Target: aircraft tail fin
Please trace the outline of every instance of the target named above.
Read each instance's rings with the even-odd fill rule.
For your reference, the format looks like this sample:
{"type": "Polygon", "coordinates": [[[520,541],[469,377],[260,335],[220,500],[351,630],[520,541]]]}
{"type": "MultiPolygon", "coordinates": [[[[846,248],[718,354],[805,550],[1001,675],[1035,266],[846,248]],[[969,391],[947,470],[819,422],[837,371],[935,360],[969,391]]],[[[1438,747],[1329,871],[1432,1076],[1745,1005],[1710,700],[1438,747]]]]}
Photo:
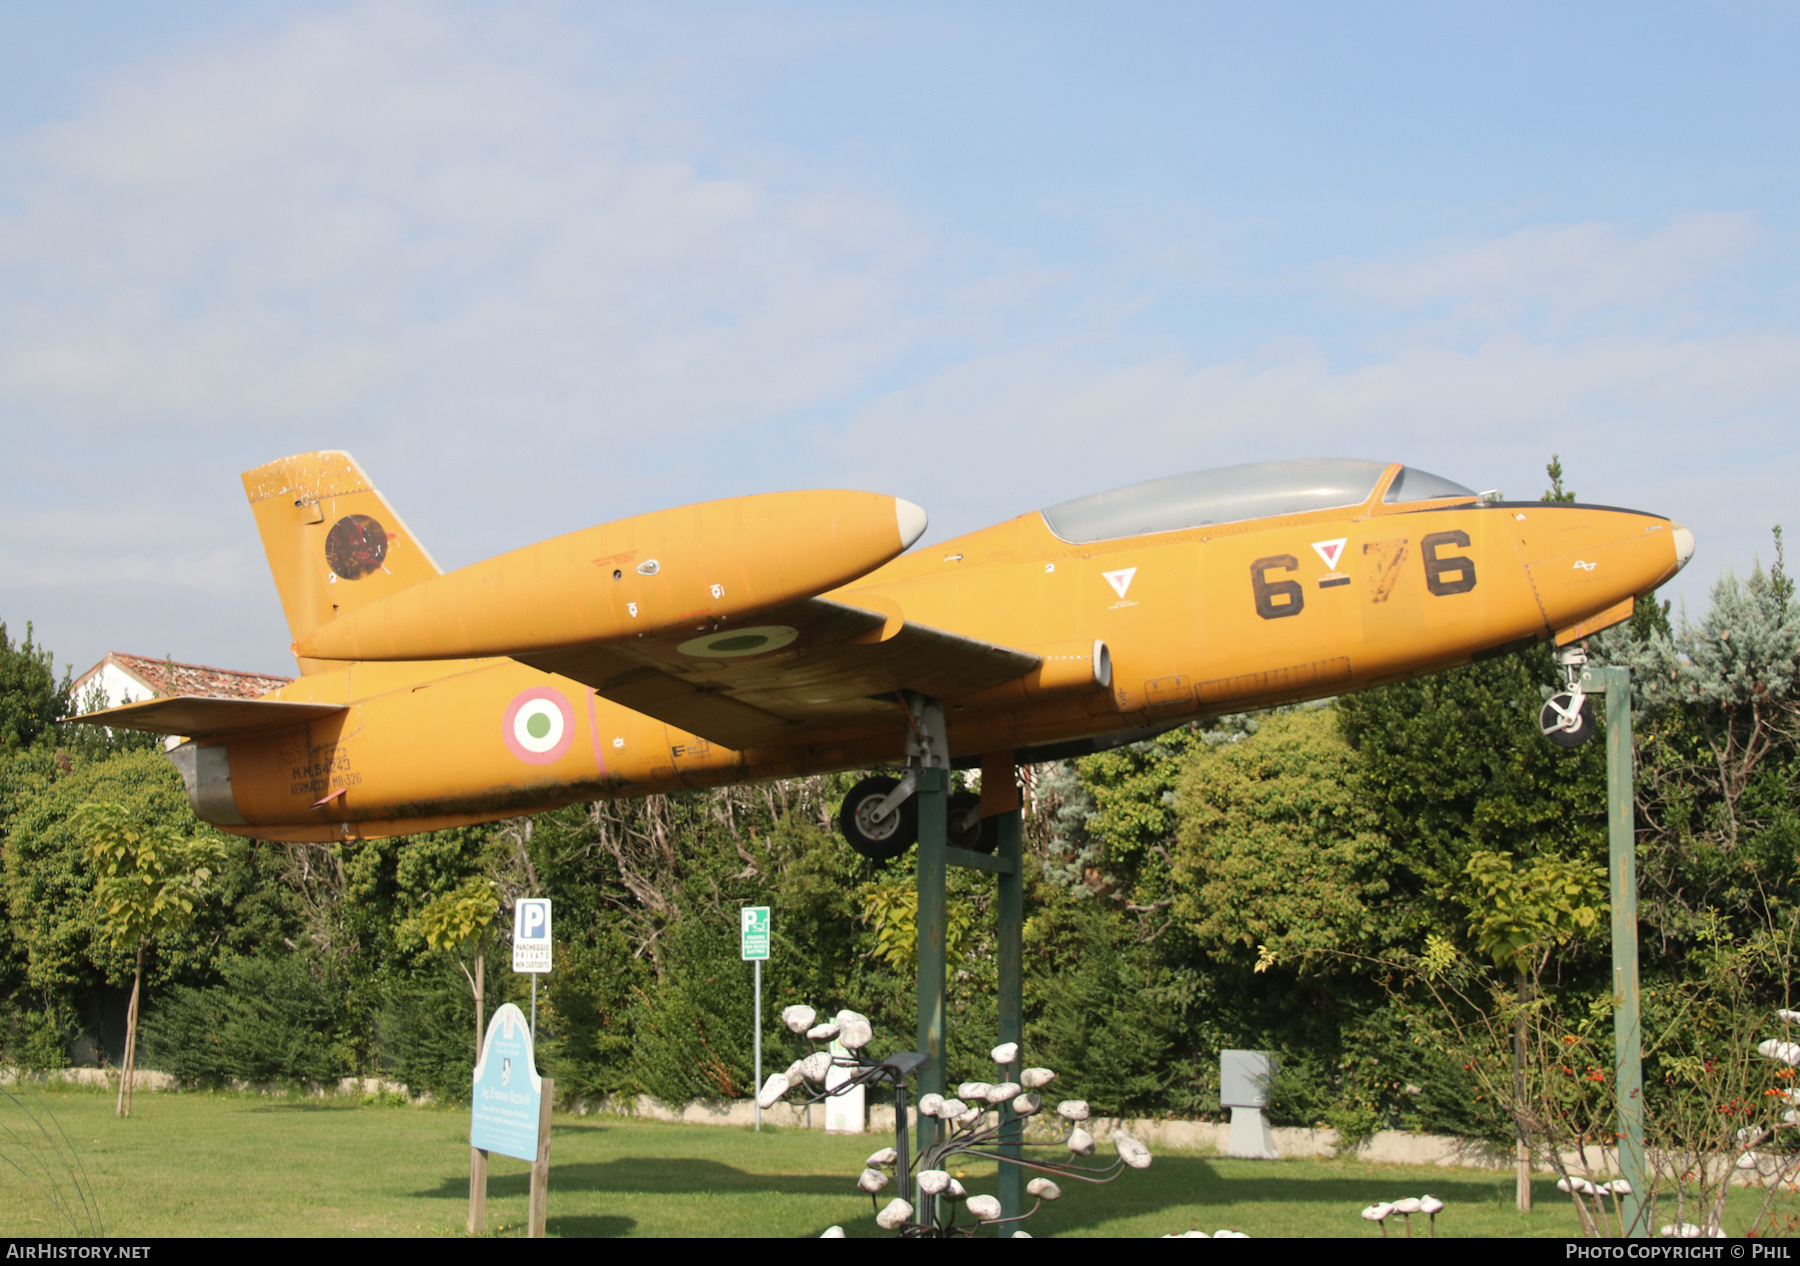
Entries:
{"type": "MultiPolygon", "coordinates": [[[[347,452],[323,451],[285,457],[245,473],[243,480],[290,630],[296,640],[345,613],[442,574],[439,567],[347,452]]],[[[300,668],[306,673],[328,665],[301,659],[300,668]]]]}

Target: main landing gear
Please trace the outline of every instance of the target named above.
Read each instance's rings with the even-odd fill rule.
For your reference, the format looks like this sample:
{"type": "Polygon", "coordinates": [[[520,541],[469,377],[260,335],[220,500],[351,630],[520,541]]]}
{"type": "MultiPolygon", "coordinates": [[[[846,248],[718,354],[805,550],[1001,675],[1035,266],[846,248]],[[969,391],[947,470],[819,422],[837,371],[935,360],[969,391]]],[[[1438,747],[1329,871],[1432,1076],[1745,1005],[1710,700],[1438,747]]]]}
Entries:
{"type": "Polygon", "coordinates": [[[1539,712],[1540,730],[1554,744],[1572,748],[1584,744],[1595,735],[1595,723],[1591,703],[1581,687],[1581,672],[1587,661],[1586,649],[1578,643],[1557,649],[1556,660],[1564,671],[1567,688],[1548,697],[1539,712]]]}
{"type": "MultiPolygon", "coordinates": [[[[870,777],[856,784],[843,801],[838,824],[856,853],[880,863],[903,855],[918,839],[918,818],[914,775],[899,779],[883,776],[870,777]]],[[[949,797],[947,809],[949,847],[992,855],[998,843],[997,818],[980,818],[980,796],[973,792],[956,792],[949,797]]]]}
{"type": "Polygon", "coordinates": [[[844,835],[856,852],[872,861],[882,862],[901,856],[916,842],[918,831],[917,801],[913,794],[915,781],[910,775],[904,780],[887,777],[869,777],[857,783],[845,798],[840,811],[839,823],[844,835]]]}

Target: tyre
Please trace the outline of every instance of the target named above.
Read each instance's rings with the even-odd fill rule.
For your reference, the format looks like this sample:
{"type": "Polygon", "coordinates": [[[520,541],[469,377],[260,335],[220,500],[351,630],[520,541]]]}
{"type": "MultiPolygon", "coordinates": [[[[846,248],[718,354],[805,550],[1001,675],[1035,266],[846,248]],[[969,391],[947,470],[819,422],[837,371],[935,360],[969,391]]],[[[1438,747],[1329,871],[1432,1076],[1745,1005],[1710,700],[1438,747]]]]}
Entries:
{"type": "Polygon", "coordinates": [[[983,848],[983,820],[979,817],[980,794],[972,792],[958,792],[949,796],[947,814],[947,842],[950,847],[979,852],[991,852],[994,846],[992,838],[983,848]]]}
{"type": "Polygon", "coordinates": [[[1568,691],[1553,695],[1542,707],[1539,716],[1540,728],[1545,737],[1554,744],[1570,748],[1580,746],[1593,737],[1595,728],[1591,699],[1584,699],[1580,710],[1572,717],[1565,715],[1574,698],[1568,691]]]}
{"type": "Polygon", "coordinates": [[[845,798],[839,814],[840,828],[853,849],[861,855],[874,861],[885,861],[901,856],[917,839],[917,796],[910,796],[885,817],[877,818],[873,815],[881,801],[900,784],[892,777],[870,777],[856,784],[845,798]]]}

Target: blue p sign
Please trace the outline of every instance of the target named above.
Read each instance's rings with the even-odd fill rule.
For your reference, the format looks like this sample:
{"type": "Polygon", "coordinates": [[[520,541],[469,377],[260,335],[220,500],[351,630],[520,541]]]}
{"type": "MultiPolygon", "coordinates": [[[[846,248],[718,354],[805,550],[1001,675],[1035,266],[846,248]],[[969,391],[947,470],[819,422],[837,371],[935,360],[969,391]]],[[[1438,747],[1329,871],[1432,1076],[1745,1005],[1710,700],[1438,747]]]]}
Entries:
{"type": "Polygon", "coordinates": [[[547,898],[520,899],[516,904],[513,943],[513,971],[540,973],[550,971],[552,962],[551,900],[547,898]]]}

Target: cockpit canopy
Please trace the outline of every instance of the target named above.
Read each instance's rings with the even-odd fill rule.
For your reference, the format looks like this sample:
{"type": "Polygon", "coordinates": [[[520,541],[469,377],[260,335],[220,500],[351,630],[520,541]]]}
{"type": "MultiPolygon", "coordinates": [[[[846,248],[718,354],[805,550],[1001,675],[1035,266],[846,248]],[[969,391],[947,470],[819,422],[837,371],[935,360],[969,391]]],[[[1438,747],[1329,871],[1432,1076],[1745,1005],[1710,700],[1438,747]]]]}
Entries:
{"type": "MultiPolygon", "coordinates": [[[[1079,544],[1356,505],[1366,502],[1389,463],[1349,459],[1318,459],[1254,463],[1170,476],[1084,497],[1044,509],[1041,513],[1053,534],[1068,543],[1079,544]]],[[[1384,505],[1452,497],[1476,498],[1475,491],[1410,466],[1401,470],[1384,497],[1384,505]]]]}

